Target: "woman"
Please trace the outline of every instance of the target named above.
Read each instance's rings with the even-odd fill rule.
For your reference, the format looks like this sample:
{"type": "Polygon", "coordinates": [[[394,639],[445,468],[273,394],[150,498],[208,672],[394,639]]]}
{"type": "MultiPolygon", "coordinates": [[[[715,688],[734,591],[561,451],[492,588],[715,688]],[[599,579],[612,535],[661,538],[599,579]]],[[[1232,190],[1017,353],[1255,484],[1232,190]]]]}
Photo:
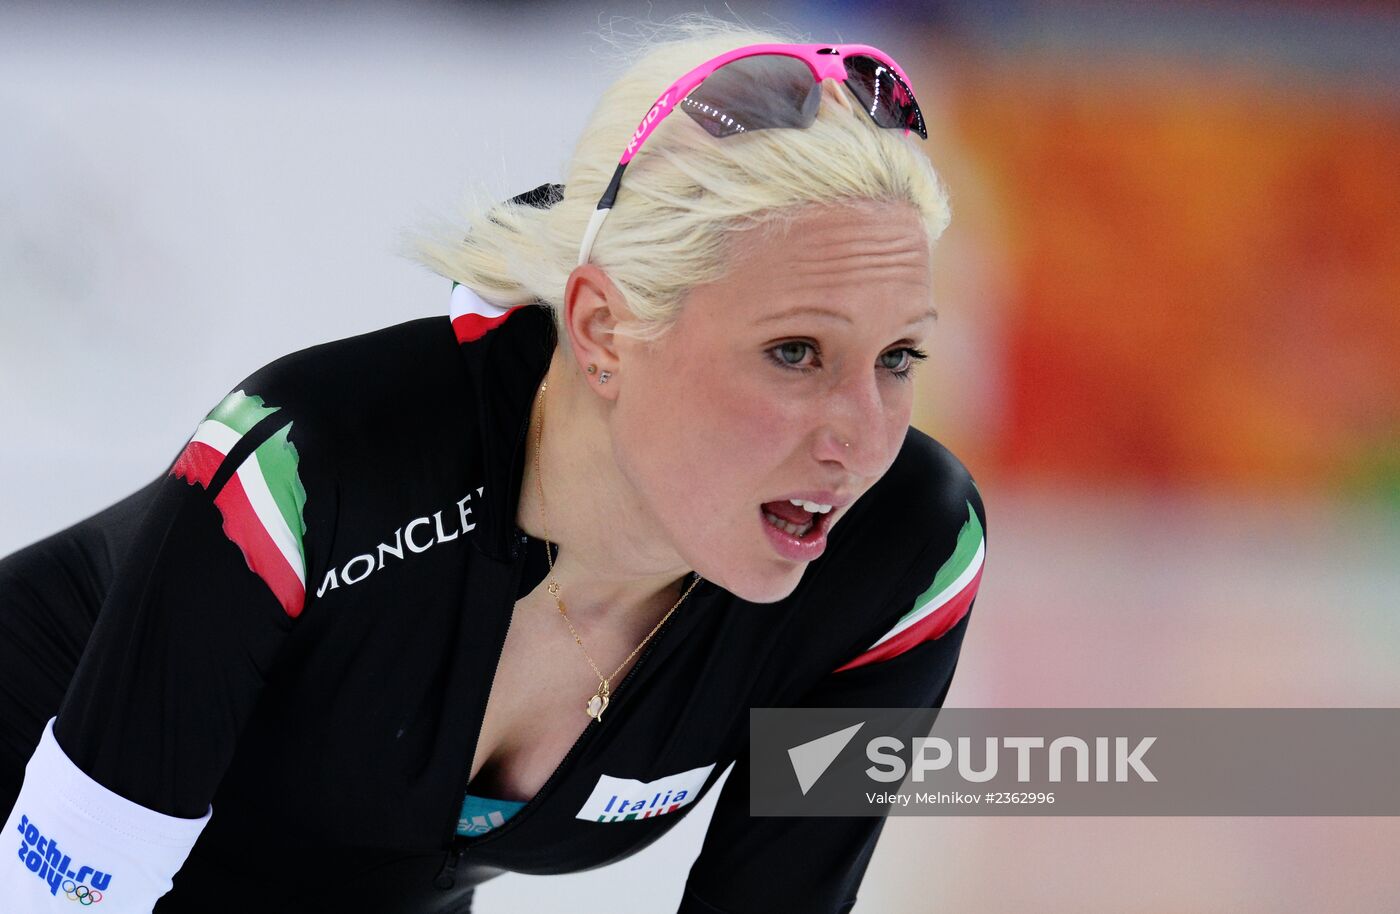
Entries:
{"type": "Polygon", "coordinates": [[[777,45],[779,37],[707,25],[653,49],[607,91],[575,152],[566,185],[547,185],[483,212],[464,238],[425,244],[422,259],[453,280],[450,320],[432,316],[289,354],[254,372],[214,407],[164,474],[105,511],[1,561],[0,801],[20,842],[0,871],[5,910],[102,903],[104,911],[469,912],[473,886],[501,872],[558,873],[605,865],[655,841],[736,761],[684,890],[682,913],[850,910],[883,820],[749,818],[746,712],[754,706],[940,706],[950,684],[982,566],[984,509],[965,467],[910,423],[913,367],[932,327],[929,250],[949,219],[945,194],[919,147],[924,125],[906,80],[884,52],[860,46],[777,45]]]}

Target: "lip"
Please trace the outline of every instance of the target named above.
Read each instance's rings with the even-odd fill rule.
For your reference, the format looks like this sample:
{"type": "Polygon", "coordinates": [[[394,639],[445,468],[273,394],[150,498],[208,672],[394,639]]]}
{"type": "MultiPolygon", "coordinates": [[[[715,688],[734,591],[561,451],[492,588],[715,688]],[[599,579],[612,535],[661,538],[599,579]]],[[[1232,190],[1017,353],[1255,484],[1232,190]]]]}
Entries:
{"type": "Polygon", "coordinates": [[[826,514],[818,514],[814,516],[814,527],[807,535],[801,539],[775,527],[764,518],[764,512],[761,504],[757,513],[757,521],[763,528],[771,544],[777,553],[789,561],[805,563],[817,559],[824,551],[827,544],[827,532],[830,526],[830,519],[836,509],[826,514]]]}

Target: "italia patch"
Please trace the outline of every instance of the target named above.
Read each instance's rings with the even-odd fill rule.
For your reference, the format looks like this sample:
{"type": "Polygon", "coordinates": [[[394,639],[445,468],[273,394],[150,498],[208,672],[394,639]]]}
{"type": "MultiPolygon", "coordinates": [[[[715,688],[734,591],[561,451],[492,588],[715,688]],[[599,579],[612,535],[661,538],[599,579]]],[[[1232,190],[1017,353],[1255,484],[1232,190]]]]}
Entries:
{"type": "MultiPolygon", "coordinates": [[[[223,518],[223,533],[240,548],[249,568],[265,582],[290,617],[296,618],[304,607],[306,591],[306,563],[303,548],[305,491],[298,473],[299,455],[289,437],[290,421],[249,454],[213,499],[223,518]]],[[[261,398],[240,390],[230,393],[203,420],[170,469],[168,475],[207,489],[224,458],[255,424],[281,407],[267,407],[261,398]]]]}
{"type": "Polygon", "coordinates": [[[649,781],[645,781],[601,775],[590,796],[576,814],[576,818],[595,822],[614,822],[642,819],[671,813],[693,801],[715,766],[711,764],[649,781]]]}
{"type": "Polygon", "coordinates": [[[894,657],[925,641],[937,639],[958,623],[969,610],[980,584],[985,555],[985,541],[983,528],[971,503],[967,503],[968,519],[961,528],[952,554],[939,569],[930,587],[915,599],[911,608],[884,634],[859,655],[834,671],[839,672],[894,657]]]}

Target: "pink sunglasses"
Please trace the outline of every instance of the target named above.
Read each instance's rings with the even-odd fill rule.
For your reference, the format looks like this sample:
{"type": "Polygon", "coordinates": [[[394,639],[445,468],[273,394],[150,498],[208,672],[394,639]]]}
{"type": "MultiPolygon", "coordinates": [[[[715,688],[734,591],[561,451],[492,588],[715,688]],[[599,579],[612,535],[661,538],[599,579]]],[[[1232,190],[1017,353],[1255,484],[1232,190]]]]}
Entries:
{"type": "Polygon", "coordinates": [[[716,138],[771,128],[808,128],[814,123],[820,103],[822,79],[833,79],[842,83],[879,127],[917,131],[922,139],[928,139],[922,114],[902,70],[890,56],[874,47],[856,44],[757,44],[734,49],[703,63],[680,78],[653,104],[627,146],[611,181],[592,216],[580,248],[579,265],[586,263],[601,225],[614,204],[624,170],[657,126],[678,106],[716,138]]]}

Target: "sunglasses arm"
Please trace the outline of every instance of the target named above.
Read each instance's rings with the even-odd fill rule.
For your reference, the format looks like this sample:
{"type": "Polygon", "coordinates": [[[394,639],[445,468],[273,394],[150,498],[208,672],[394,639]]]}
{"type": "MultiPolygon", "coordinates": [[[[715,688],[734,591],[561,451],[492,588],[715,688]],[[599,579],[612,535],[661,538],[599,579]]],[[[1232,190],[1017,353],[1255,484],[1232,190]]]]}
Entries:
{"type": "Polygon", "coordinates": [[[592,246],[603,223],[614,204],[627,163],[623,162],[619,164],[608,186],[590,219],[581,244],[578,265],[583,265],[588,262],[592,246]]]}

